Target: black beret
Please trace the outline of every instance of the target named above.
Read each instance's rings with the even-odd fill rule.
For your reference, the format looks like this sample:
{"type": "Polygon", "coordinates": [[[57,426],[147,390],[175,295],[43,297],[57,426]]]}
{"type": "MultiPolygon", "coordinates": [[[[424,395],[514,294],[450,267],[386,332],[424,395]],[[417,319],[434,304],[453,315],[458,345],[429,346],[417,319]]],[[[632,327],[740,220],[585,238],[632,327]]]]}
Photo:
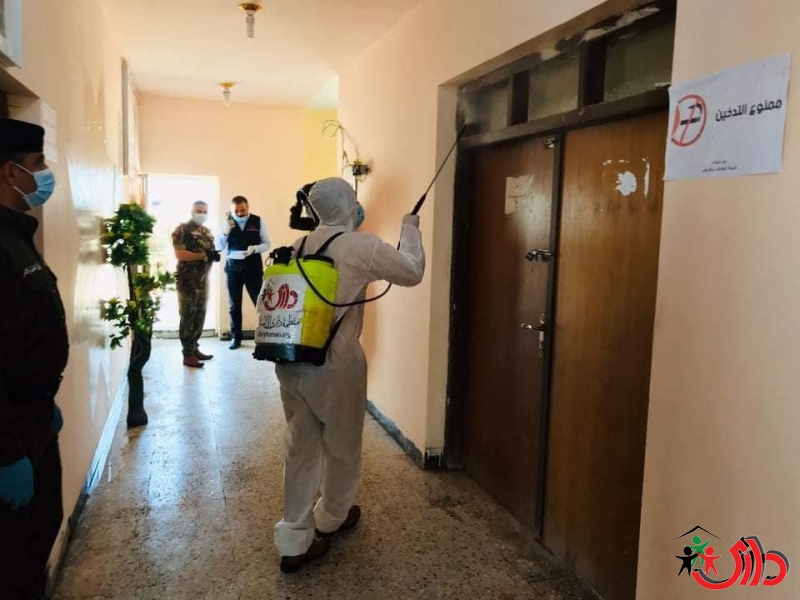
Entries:
{"type": "Polygon", "coordinates": [[[10,119],[0,119],[0,151],[5,152],[14,152],[35,153],[43,151],[45,130],[37,125],[26,122],[10,119]]]}

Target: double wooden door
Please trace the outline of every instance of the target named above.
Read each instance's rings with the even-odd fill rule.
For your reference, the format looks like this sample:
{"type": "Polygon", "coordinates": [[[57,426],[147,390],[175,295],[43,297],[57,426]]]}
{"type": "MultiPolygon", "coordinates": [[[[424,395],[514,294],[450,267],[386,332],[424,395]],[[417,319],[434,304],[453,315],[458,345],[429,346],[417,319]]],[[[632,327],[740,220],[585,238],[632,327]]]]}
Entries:
{"type": "Polygon", "coordinates": [[[523,522],[541,534],[543,541],[609,600],[634,598],[662,205],[666,113],[661,113],[570,132],[555,140],[532,139],[476,151],[474,165],[464,453],[467,472],[523,522]]]}

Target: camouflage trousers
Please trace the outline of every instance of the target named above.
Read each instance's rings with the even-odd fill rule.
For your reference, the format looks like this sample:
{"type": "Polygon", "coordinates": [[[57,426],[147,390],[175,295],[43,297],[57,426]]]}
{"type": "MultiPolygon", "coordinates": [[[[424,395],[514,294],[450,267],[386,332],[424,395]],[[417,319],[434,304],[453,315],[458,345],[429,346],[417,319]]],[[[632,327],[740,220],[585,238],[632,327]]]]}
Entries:
{"type": "Polygon", "coordinates": [[[181,277],[179,274],[177,286],[180,320],[179,334],[182,345],[184,357],[194,356],[198,351],[198,342],[202,334],[206,315],[208,296],[208,278],[181,277]]]}

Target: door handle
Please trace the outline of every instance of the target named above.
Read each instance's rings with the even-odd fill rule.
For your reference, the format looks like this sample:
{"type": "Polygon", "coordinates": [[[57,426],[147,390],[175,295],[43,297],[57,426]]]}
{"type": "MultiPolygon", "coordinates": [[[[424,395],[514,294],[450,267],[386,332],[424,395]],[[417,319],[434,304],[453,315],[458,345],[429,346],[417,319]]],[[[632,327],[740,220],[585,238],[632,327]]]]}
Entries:
{"type": "Polygon", "coordinates": [[[534,249],[529,252],[525,257],[528,261],[535,262],[541,261],[546,262],[554,257],[554,253],[547,250],[541,249],[534,249]]]}
{"type": "Polygon", "coordinates": [[[528,331],[539,331],[539,352],[540,356],[544,357],[545,353],[546,320],[546,314],[542,312],[538,325],[534,325],[529,323],[523,322],[521,325],[521,329],[528,331]]]}

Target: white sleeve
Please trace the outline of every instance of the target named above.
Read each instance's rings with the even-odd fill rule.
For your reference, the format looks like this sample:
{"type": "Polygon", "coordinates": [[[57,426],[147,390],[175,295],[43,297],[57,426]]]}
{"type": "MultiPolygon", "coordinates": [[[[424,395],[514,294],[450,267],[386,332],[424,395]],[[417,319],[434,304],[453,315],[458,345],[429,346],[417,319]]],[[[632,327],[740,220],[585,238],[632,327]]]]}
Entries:
{"type": "Polygon", "coordinates": [[[228,235],[221,233],[217,236],[216,245],[216,250],[221,252],[225,250],[227,246],[228,240],[228,235]]]}
{"type": "Polygon", "coordinates": [[[255,246],[255,252],[260,253],[264,253],[268,251],[271,245],[271,243],[268,231],[265,220],[261,218],[260,233],[261,244],[255,246]]]}
{"type": "Polygon", "coordinates": [[[370,261],[368,271],[370,279],[374,281],[383,280],[404,287],[412,287],[417,285],[423,280],[426,260],[420,230],[412,224],[404,223],[402,227],[399,249],[381,241],[376,245],[370,261]]]}

